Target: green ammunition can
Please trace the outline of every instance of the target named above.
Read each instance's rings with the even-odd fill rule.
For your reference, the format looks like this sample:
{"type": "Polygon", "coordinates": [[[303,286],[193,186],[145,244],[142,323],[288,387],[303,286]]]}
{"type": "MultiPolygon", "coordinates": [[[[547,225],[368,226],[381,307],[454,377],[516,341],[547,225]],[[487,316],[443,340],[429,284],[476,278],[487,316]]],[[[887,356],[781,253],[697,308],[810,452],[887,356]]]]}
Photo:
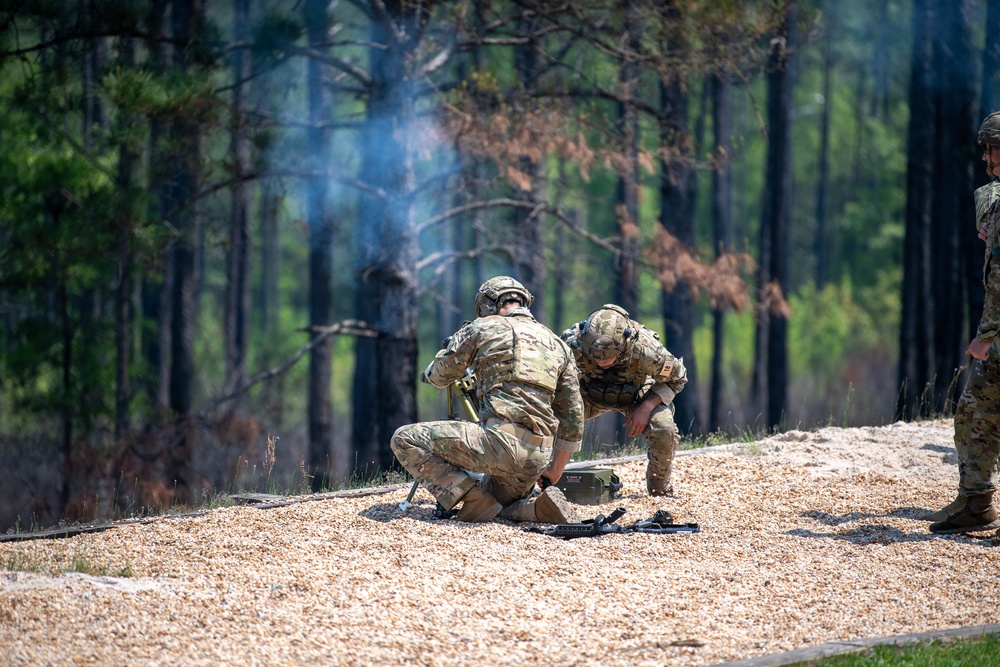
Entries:
{"type": "Polygon", "coordinates": [[[619,477],[610,468],[584,468],[565,470],[556,485],[562,490],[568,501],[575,504],[586,505],[598,505],[610,502],[619,492],[622,487],[619,477]]]}

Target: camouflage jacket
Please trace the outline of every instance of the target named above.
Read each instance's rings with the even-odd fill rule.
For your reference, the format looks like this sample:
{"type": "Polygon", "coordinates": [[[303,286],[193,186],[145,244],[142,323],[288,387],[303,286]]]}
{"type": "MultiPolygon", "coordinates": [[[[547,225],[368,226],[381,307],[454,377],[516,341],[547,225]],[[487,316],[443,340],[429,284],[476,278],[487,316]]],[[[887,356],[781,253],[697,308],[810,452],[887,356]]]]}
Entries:
{"type": "Polygon", "coordinates": [[[1000,334],[1000,181],[996,180],[975,190],[977,214],[977,228],[981,228],[985,225],[987,229],[987,234],[984,265],[984,276],[985,296],[983,312],[976,335],[981,341],[993,343],[1000,334]]]}
{"type": "Polygon", "coordinates": [[[629,343],[624,353],[608,369],[602,369],[583,352],[579,340],[582,323],[578,323],[562,333],[561,337],[573,351],[579,371],[582,395],[596,405],[607,408],[627,409],[635,405],[651,392],[655,393],[664,404],[669,404],[684,387],[687,381],[687,374],[681,358],[674,357],[661,343],[657,333],[640,325],[637,338],[629,343]]]}
{"type": "Polygon", "coordinates": [[[582,443],[584,410],[579,388],[578,371],[568,348],[556,334],[535,320],[527,308],[518,308],[504,316],[496,315],[479,318],[467,324],[454,334],[444,349],[440,350],[424,372],[424,377],[434,386],[444,388],[461,377],[468,367],[476,376],[476,391],[480,399],[480,418],[484,421],[494,418],[521,426],[540,436],[554,436],[556,449],[572,452],[579,451],[582,443]]]}

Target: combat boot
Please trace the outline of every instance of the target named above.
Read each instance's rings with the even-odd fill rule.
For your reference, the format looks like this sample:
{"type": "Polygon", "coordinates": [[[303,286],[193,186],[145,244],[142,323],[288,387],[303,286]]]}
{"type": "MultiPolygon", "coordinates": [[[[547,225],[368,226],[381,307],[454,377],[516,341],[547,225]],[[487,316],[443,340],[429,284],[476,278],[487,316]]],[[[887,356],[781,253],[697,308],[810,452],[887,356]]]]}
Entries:
{"type": "Polygon", "coordinates": [[[494,518],[502,510],[502,505],[491,495],[485,491],[479,486],[475,484],[462,498],[462,505],[456,517],[459,521],[472,522],[486,522],[494,518]]]}
{"type": "Polygon", "coordinates": [[[503,508],[499,514],[500,517],[506,519],[514,521],[528,521],[532,522],[536,521],[535,506],[535,498],[521,499],[503,508]]]}
{"type": "Polygon", "coordinates": [[[646,475],[647,491],[650,496],[674,496],[674,490],[669,478],[669,474],[665,475],[655,472],[649,467],[647,467],[646,475]]]}
{"type": "Polygon", "coordinates": [[[563,492],[559,487],[553,485],[546,488],[535,500],[535,521],[553,524],[579,523],[579,517],[573,506],[566,498],[563,492]]]}
{"type": "Polygon", "coordinates": [[[927,521],[936,522],[941,521],[958,512],[964,507],[965,500],[962,495],[958,495],[950,504],[939,510],[927,514],[922,518],[927,521]]]}
{"type": "Polygon", "coordinates": [[[1000,517],[991,504],[994,492],[990,492],[963,496],[964,503],[961,509],[944,520],[930,524],[929,529],[932,533],[944,534],[951,534],[969,532],[978,532],[1000,527],[1000,517]]]}
{"type": "Polygon", "coordinates": [[[504,508],[500,513],[499,517],[515,521],[525,521],[549,523],[555,524],[578,523],[579,519],[577,512],[565,497],[561,489],[551,486],[534,498],[519,500],[504,508]]]}

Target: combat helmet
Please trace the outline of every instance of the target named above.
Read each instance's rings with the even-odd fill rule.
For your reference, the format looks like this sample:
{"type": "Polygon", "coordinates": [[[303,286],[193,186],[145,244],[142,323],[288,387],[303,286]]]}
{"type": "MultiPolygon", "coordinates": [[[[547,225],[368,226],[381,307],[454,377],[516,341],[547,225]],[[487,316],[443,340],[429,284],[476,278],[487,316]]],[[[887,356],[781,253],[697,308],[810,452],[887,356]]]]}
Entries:
{"type": "Polygon", "coordinates": [[[477,317],[484,317],[497,314],[504,299],[509,296],[516,296],[521,302],[524,307],[530,307],[533,302],[533,297],[527,289],[519,282],[508,276],[498,276],[485,281],[478,290],[475,302],[476,313],[477,317]]]}
{"type": "Polygon", "coordinates": [[[607,304],[595,311],[583,322],[579,339],[581,348],[593,361],[602,361],[621,356],[629,344],[638,334],[638,326],[631,320],[627,311],[616,304],[607,304]]]}
{"type": "Polygon", "coordinates": [[[978,133],[978,144],[983,145],[1000,146],[1000,111],[989,114],[983,121],[978,133]]]}

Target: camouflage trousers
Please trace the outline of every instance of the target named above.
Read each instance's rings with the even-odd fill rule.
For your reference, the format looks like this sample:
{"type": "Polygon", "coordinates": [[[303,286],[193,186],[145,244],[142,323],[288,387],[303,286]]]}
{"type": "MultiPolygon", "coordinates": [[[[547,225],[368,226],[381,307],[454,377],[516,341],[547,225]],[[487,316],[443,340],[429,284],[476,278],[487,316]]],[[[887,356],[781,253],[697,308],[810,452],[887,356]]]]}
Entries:
{"type": "MultiPolygon", "coordinates": [[[[667,404],[661,403],[652,411],[649,422],[643,433],[649,444],[647,452],[647,490],[652,491],[651,485],[654,477],[657,481],[655,487],[668,492],[672,491],[671,479],[674,456],[680,440],[679,433],[674,420],[675,407],[673,403],[667,404]]],[[[633,409],[613,408],[600,406],[592,403],[584,394],[585,420],[589,420],[607,412],[619,412],[627,418],[631,415],[633,409]]]]}
{"type": "Polygon", "coordinates": [[[954,439],[959,461],[959,494],[976,494],[997,490],[998,460],[1000,456],[1000,357],[996,356],[995,349],[991,349],[991,355],[985,360],[974,360],[968,383],[960,398],[954,419],[955,429],[954,439]]]}
{"type": "Polygon", "coordinates": [[[478,424],[458,420],[424,422],[400,427],[392,437],[390,445],[399,462],[412,476],[423,484],[444,508],[451,509],[476,482],[467,472],[484,473],[480,486],[504,506],[529,496],[537,479],[549,463],[550,451],[524,443],[512,434],[478,424]]]}

